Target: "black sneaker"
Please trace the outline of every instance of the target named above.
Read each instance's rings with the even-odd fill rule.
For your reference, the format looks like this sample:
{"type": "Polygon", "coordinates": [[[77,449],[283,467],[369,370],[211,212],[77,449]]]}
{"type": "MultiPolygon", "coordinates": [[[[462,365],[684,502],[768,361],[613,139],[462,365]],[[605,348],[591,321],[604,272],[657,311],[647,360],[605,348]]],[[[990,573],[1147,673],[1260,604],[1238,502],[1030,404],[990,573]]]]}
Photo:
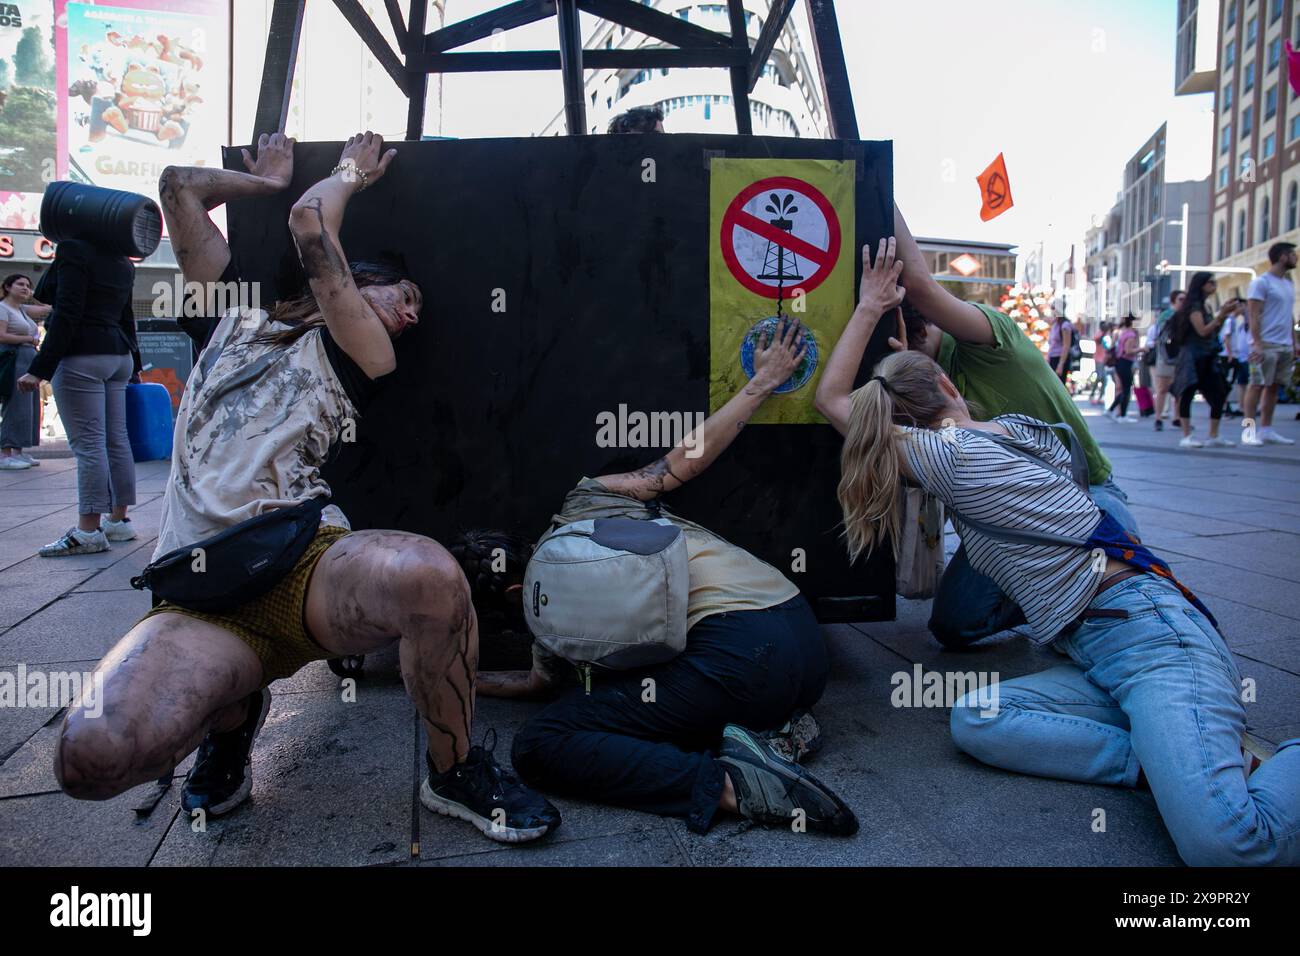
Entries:
{"type": "Polygon", "coordinates": [[[420,795],[423,805],[434,812],[468,821],[493,841],[513,843],[535,840],[558,828],[561,822],[559,811],[541,795],[530,789],[511,771],[503,768],[495,759],[496,732],[490,728],[483,745],[471,747],[465,762],[455,766],[445,773],[438,774],[426,754],[429,775],[421,786],[420,795]]]}
{"type": "Polygon", "coordinates": [[[804,710],[796,710],[791,717],[781,728],[756,735],[768,743],[779,756],[793,763],[803,763],[809,757],[819,752],[822,746],[822,738],[820,728],[812,712],[804,710]]]}
{"type": "Polygon", "coordinates": [[[732,783],[740,813],[755,822],[788,827],[801,816],[808,829],[848,836],[858,832],[858,823],[852,811],[828,788],[807,771],[776,753],[768,743],[746,729],[733,724],[725,727],[719,760],[725,767],[732,783]]]}
{"type": "Polygon", "coordinates": [[[222,816],[248,799],[252,788],[251,763],[251,748],[269,710],[271,696],[267,688],[246,697],[248,711],[245,720],[236,730],[220,733],[209,731],[200,745],[195,761],[183,785],[181,805],[187,815],[200,808],[210,817],[222,816]]]}

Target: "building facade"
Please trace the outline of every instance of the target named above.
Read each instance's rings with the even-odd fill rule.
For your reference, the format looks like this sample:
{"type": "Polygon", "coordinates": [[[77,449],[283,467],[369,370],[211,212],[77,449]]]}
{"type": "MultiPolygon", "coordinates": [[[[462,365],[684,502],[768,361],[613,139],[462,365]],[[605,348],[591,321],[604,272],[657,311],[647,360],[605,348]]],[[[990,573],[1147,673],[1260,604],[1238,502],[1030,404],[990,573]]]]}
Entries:
{"type": "Polygon", "coordinates": [[[1267,249],[1276,241],[1300,242],[1300,99],[1289,86],[1284,41],[1300,46],[1300,4],[1293,0],[1222,0],[1217,33],[1216,120],[1212,159],[1214,164],[1211,221],[1208,235],[1211,271],[1217,272],[1220,297],[1242,292],[1251,277],[1268,269],[1267,249]]]}
{"type": "Polygon", "coordinates": [[[1124,206],[1121,192],[1116,203],[1106,215],[1094,218],[1094,223],[1085,233],[1085,257],[1086,295],[1083,316],[1094,330],[1102,322],[1119,315],[1121,295],[1125,287],[1123,229],[1124,206]]]}
{"type": "Polygon", "coordinates": [[[917,237],[916,241],[932,275],[956,295],[963,299],[996,307],[1000,303],[1003,292],[1016,283],[1017,263],[1016,246],[1006,244],[938,238],[917,237]]]}
{"type": "MultiPolygon", "coordinates": [[[[664,114],[665,131],[736,133],[729,70],[699,68],[683,69],[658,68],[587,71],[585,85],[587,122],[591,133],[603,133],[612,117],[635,107],[658,107],[664,114]]],[[[796,11],[787,21],[759,80],[749,98],[754,135],[827,138],[829,127],[815,65],[806,54],[793,21],[796,11]]],[[[730,32],[727,3],[691,3],[686,0],[645,0],[646,5],[713,31],[730,32]]],[[[599,21],[584,42],[584,49],[661,48],[669,45],[612,22],[599,21]]],[[[746,28],[752,48],[770,11],[770,0],[744,0],[746,28]]],[[[560,135],[566,131],[562,109],[542,128],[540,135],[560,135]]]]}

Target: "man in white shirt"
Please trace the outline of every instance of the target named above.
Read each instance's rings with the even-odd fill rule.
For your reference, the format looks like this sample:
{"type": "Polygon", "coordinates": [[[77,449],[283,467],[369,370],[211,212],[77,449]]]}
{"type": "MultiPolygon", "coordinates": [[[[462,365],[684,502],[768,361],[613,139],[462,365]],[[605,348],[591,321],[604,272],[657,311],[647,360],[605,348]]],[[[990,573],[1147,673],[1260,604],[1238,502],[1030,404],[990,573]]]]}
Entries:
{"type": "Polygon", "coordinates": [[[1243,404],[1243,445],[1258,447],[1268,443],[1295,444],[1293,440],[1274,432],[1272,421],[1280,384],[1290,382],[1295,359],[1300,350],[1294,327],[1295,288],[1293,282],[1285,275],[1297,265],[1296,245],[1291,243],[1276,243],[1269,248],[1270,269],[1251,283],[1248,289],[1250,348],[1250,382],[1243,404]],[[1260,413],[1259,428],[1252,429],[1257,407],[1260,413]]]}

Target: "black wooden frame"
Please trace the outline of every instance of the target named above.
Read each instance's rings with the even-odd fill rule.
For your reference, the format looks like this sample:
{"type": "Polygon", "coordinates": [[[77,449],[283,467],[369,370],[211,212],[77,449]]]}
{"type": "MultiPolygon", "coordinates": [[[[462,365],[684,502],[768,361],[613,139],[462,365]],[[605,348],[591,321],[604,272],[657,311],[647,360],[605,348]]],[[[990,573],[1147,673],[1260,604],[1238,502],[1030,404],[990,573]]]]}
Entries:
{"type": "MultiPolygon", "coordinates": [[[[561,70],[563,78],[566,126],[570,135],[587,133],[582,72],[587,69],[613,69],[719,67],[729,69],[738,134],[752,133],[749,98],[796,0],[773,0],[771,10],[752,51],[749,45],[741,0],[727,0],[731,33],[710,30],[631,0],[518,0],[432,32],[425,33],[426,0],[409,0],[405,22],[398,0],[384,1],[400,49],[395,52],[357,0],[333,0],[336,6],[409,102],[406,140],[421,139],[428,79],[431,73],[536,70],[561,70]],[[456,48],[497,33],[551,17],[558,20],[559,50],[456,53],[456,48]],[[578,11],[584,11],[673,45],[668,48],[621,50],[583,50],[579,28],[578,11]]],[[[284,129],[306,0],[275,0],[268,39],[252,143],[260,133],[284,129]]],[[[857,125],[833,0],[807,0],[814,50],[820,73],[832,137],[856,140],[857,125]]]]}

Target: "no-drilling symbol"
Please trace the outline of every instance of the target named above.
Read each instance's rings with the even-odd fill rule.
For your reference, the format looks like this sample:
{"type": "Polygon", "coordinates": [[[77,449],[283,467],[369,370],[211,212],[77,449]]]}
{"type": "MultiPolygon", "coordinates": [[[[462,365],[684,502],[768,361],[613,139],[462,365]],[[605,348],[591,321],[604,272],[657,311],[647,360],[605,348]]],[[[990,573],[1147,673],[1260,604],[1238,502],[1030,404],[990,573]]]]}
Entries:
{"type": "Polygon", "coordinates": [[[810,293],[830,275],[839,257],[841,234],[838,218],[829,200],[817,189],[805,181],[790,177],[772,177],[755,182],[743,190],[730,203],[722,218],[720,241],[723,257],[734,277],[747,289],[766,298],[790,298],[796,287],[810,293]]]}

